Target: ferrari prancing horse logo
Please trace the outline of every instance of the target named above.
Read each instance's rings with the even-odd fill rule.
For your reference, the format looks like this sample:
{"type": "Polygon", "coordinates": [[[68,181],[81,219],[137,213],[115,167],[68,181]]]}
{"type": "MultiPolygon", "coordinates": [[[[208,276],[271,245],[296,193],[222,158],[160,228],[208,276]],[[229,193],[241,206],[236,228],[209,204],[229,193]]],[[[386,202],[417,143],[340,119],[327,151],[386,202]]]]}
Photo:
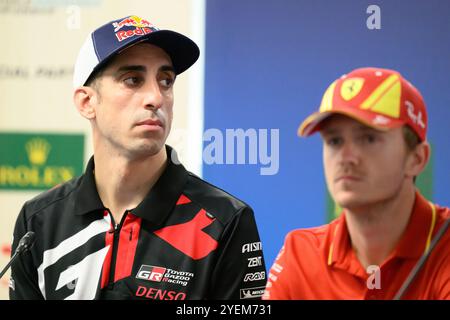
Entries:
{"type": "Polygon", "coordinates": [[[341,88],[340,93],[343,99],[347,101],[352,99],[353,98],[357,95],[358,95],[362,88],[364,83],[364,79],[362,78],[350,78],[345,80],[342,84],[341,88]]]}

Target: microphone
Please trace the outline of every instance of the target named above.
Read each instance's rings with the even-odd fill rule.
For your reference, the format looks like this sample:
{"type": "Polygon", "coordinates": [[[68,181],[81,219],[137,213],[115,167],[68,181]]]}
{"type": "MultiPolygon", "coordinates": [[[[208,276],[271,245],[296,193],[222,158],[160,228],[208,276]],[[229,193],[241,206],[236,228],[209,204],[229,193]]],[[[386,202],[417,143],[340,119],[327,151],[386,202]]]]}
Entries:
{"type": "Polygon", "coordinates": [[[0,279],[6,272],[12,264],[17,257],[24,252],[31,248],[35,241],[35,233],[31,231],[29,231],[21,238],[17,247],[13,255],[8,263],[0,273],[0,279]]]}
{"type": "Polygon", "coordinates": [[[411,271],[399,290],[397,292],[393,299],[394,300],[401,300],[402,298],[421,269],[432,251],[442,236],[443,236],[450,224],[450,218],[448,218],[441,227],[436,234],[433,240],[431,241],[429,249],[423,254],[411,271]]]}

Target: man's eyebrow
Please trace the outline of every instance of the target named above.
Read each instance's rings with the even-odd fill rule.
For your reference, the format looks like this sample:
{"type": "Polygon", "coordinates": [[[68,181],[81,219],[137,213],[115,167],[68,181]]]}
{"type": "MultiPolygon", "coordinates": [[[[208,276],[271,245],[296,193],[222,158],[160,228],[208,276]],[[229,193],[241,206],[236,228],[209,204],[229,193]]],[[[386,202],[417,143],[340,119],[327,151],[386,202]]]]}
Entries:
{"type": "Polygon", "coordinates": [[[175,71],[174,67],[170,65],[164,65],[162,66],[161,66],[159,70],[161,71],[165,71],[174,72],[172,73],[176,74],[175,71]]]}
{"type": "MultiPolygon", "coordinates": [[[[145,66],[141,65],[125,65],[120,67],[119,67],[115,73],[117,75],[127,72],[132,71],[146,72],[147,70],[147,68],[145,66]]],[[[170,65],[162,65],[159,70],[162,71],[167,71],[175,73],[174,67],[170,65]]]]}
{"type": "Polygon", "coordinates": [[[141,65],[126,65],[119,67],[115,73],[117,75],[126,72],[131,71],[135,71],[146,72],[147,70],[147,68],[145,66],[141,65]]]}
{"type": "Polygon", "coordinates": [[[382,131],[376,129],[365,125],[360,125],[357,129],[358,131],[363,132],[373,132],[378,133],[378,132],[382,133],[382,131]]]}
{"type": "Polygon", "coordinates": [[[340,131],[339,129],[335,128],[331,127],[333,128],[327,128],[320,130],[320,133],[324,135],[331,135],[339,133],[340,131]]]}

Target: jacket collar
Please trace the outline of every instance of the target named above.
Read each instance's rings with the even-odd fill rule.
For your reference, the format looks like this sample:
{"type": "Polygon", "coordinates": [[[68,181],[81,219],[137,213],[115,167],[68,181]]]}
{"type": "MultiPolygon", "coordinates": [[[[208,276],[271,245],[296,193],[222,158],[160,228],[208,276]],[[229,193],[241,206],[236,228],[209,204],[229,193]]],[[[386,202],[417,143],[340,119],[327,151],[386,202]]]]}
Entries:
{"type": "MultiPolygon", "coordinates": [[[[175,164],[172,160],[172,156],[176,156],[176,152],[171,147],[166,145],[167,159],[167,166],[153,187],[139,205],[135,208],[129,208],[133,214],[146,220],[156,227],[160,226],[175,206],[177,201],[183,190],[188,178],[188,173],[182,164],[175,164]]],[[[87,165],[86,170],[76,191],[74,209],[75,215],[84,215],[93,212],[102,212],[106,209],[99,196],[95,181],[94,172],[95,166],[94,159],[92,156],[87,165]]]]}
{"type": "MultiPolygon", "coordinates": [[[[408,224],[396,247],[393,252],[387,259],[391,259],[396,257],[401,258],[413,258],[418,259],[425,251],[429,247],[430,237],[434,230],[436,219],[436,211],[433,205],[426,200],[418,191],[416,191],[414,204],[408,224]]],[[[360,266],[354,253],[351,244],[346,222],[345,214],[341,212],[341,216],[332,223],[333,227],[329,229],[330,242],[328,249],[328,264],[351,270],[357,275],[359,270],[360,266]]]]}

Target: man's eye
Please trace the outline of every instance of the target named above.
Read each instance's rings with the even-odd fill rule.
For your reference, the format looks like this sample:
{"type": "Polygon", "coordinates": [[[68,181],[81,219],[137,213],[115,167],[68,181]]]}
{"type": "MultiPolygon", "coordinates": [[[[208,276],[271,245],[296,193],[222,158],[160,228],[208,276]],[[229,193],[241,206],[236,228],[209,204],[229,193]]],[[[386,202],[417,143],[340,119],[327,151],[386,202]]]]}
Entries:
{"type": "Polygon", "coordinates": [[[167,77],[169,78],[166,78],[162,79],[158,82],[164,87],[169,88],[173,85],[174,81],[174,80],[175,79],[167,77]]]}
{"type": "Polygon", "coordinates": [[[342,143],[342,139],[338,137],[333,137],[326,140],[326,141],[328,145],[333,146],[338,146],[342,143]]]}
{"type": "Polygon", "coordinates": [[[376,136],[372,134],[366,134],[361,137],[361,138],[364,143],[372,144],[373,143],[376,141],[376,136]]]}
{"type": "Polygon", "coordinates": [[[124,79],[123,82],[128,86],[137,86],[141,84],[142,83],[142,79],[139,77],[135,77],[135,76],[133,77],[129,77],[124,79]]]}

